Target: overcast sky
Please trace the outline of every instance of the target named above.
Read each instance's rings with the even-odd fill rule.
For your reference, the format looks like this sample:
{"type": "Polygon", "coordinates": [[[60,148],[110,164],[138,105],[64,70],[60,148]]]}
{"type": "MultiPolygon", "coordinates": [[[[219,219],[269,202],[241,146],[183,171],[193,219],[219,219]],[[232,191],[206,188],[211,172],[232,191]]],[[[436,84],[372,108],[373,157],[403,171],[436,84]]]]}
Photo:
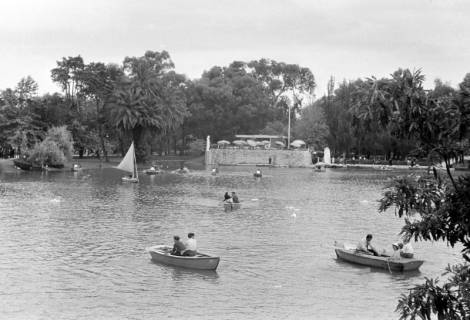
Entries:
{"type": "Polygon", "coordinates": [[[140,0],[136,1],[114,0],[81,0],[77,1],[59,0],[5,0],[0,2],[0,90],[15,86],[22,77],[30,75],[39,83],[40,93],[60,91],[50,79],[50,71],[62,57],[81,55],[86,62],[121,63],[125,56],[142,56],[146,50],[160,51],[167,50],[175,63],[177,72],[186,74],[191,79],[200,77],[203,71],[215,65],[225,66],[235,60],[248,61],[264,57],[288,63],[294,63],[311,69],[317,81],[316,95],[321,97],[331,74],[337,81],[371,76],[382,77],[388,75],[400,67],[414,69],[421,68],[426,76],[426,86],[431,87],[435,78],[439,78],[455,87],[470,70],[470,1],[466,0],[323,0],[234,0],[230,1],[220,0],[140,0]]]}

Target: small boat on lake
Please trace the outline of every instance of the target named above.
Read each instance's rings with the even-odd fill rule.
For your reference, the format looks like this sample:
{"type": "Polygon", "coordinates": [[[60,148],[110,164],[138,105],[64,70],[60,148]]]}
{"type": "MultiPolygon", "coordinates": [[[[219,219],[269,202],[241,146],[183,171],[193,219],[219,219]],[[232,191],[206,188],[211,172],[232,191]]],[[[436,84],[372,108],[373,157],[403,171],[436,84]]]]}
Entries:
{"type": "Polygon", "coordinates": [[[72,172],[77,172],[82,170],[82,169],[81,165],[77,164],[74,164],[71,169],[72,172]]]}
{"type": "Polygon", "coordinates": [[[187,174],[191,171],[186,167],[182,167],[178,169],[172,171],[172,173],[177,174],[187,174]]]}
{"type": "Polygon", "coordinates": [[[162,170],[154,168],[153,166],[152,168],[144,170],[144,172],[148,175],[154,175],[159,174],[163,172],[162,170]]]}
{"type": "Polygon", "coordinates": [[[348,248],[335,248],[335,251],[338,258],[345,261],[361,265],[389,270],[398,271],[408,271],[417,270],[425,262],[422,260],[418,260],[413,258],[409,258],[395,257],[387,255],[376,256],[370,255],[356,251],[356,249],[348,248]]]}
{"type": "Polygon", "coordinates": [[[122,176],[122,181],[125,182],[129,182],[136,183],[139,181],[138,176],[136,161],[134,145],[133,141],[125,156],[120,163],[116,168],[131,173],[131,175],[123,177],[122,176]]]}
{"type": "Polygon", "coordinates": [[[259,170],[255,170],[257,171],[252,175],[256,178],[260,178],[262,177],[262,173],[261,170],[257,169],[259,170]]]}
{"type": "Polygon", "coordinates": [[[241,203],[226,202],[225,201],[223,202],[224,208],[224,212],[231,211],[237,210],[241,208],[241,203]]]}
{"type": "Polygon", "coordinates": [[[153,261],[169,265],[186,268],[202,270],[216,270],[219,263],[220,259],[219,257],[212,256],[198,252],[196,256],[179,256],[171,255],[170,253],[172,249],[170,246],[162,245],[157,245],[146,249],[150,254],[153,261]]]}

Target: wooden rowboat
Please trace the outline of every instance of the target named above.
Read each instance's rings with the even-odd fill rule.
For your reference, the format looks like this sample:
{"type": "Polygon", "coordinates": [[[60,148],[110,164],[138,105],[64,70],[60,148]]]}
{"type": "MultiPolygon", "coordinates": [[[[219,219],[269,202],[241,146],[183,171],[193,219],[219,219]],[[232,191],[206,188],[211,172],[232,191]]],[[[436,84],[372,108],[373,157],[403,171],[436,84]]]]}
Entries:
{"type": "Polygon", "coordinates": [[[358,252],[354,249],[350,249],[336,248],[335,251],[338,258],[345,261],[366,266],[379,268],[396,271],[408,271],[417,270],[423,264],[424,260],[419,260],[412,258],[410,259],[398,257],[384,256],[377,256],[369,255],[365,253],[358,252]]]}
{"type": "Polygon", "coordinates": [[[219,263],[220,259],[219,257],[212,256],[198,252],[196,256],[176,256],[169,254],[172,248],[168,246],[164,245],[157,245],[146,249],[150,254],[152,260],[156,262],[179,267],[202,270],[216,270],[219,263]]]}
{"type": "Polygon", "coordinates": [[[241,208],[241,203],[224,202],[223,201],[224,207],[224,211],[230,211],[237,210],[241,208]]]}

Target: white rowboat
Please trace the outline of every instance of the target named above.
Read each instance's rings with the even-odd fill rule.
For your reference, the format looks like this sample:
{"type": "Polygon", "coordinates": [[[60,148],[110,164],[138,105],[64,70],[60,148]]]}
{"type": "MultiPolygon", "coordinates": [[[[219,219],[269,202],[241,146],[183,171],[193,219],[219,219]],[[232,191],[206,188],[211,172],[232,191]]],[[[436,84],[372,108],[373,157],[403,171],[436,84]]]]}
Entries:
{"type": "Polygon", "coordinates": [[[150,254],[153,261],[169,265],[186,268],[202,270],[215,270],[219,264],[220,258],[212,256],[198,252],[196,256],[176,256],[170,254],[172,248],[168,246],[164,245],[157,245],[146,249],[150,254]]]}

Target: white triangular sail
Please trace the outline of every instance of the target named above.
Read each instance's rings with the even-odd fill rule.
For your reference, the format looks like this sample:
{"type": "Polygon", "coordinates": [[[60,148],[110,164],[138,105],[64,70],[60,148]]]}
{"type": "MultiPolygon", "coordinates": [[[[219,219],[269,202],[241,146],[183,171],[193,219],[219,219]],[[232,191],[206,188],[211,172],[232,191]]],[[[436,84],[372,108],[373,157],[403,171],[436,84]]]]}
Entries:
{"type": "Polygon", "coordinates": [[[134,144],[133,141],[128,151],[125,156],[120,163],[116,168],[125,171],[132,173],[133,177],[136,177],[136,170],[137,172],[136,166],[135,155],[134,144]]]}

